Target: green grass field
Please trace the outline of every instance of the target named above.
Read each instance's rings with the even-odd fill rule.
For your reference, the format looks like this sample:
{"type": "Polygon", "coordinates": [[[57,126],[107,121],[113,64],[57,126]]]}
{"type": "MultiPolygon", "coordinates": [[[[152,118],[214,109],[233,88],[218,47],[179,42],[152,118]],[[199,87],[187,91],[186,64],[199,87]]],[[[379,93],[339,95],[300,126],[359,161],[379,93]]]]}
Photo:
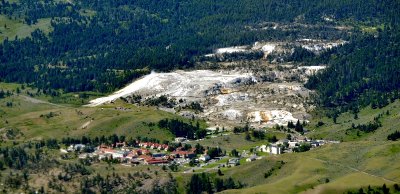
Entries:
{"type": "Polygon", "coordinates": [[[8,18],[8,17],[4,15],[0,15],[0,42],[3,42],[5,39],[14,40],[16,36],[19,38],[24,38],[29,37],[32,32],[37,29],[41,30],[46,34],[52,31],[51,25],[50,22],[51,18],[39,19],[37,23],[32,25],[27,25],[22,19],[14,18],[8,18]]]}
{"type": "MultiPolygon", "coordinates": [[[[237,134],[229,133],[231,134],[224,135],[220,134],[216,136],[218,137],[213,138],[205,139],[201,141],[194,141],[190,143],[193,145],[199,143],[204,146],[213,147],[219,147],[224,150],[229,151],[234,150],[232,149],[243,150],[248,150],[251,148],[265,144],[269,143],[268,142],[265,138],[265,140],[261,140],[255,139],[253,138],[249,141],[245,139],[245,134],[237,134]]],[[[271,136],[275,135],[278,139],[285,138],[286,136],[285,134],[267,130],[267,136],[271,136]]]]}
{"type": "Polygon", "coordinates": [[[321,138],[346,141],[339,144],[329,144],[312,150],[308,152],[300,153],[285,154],[266,159],[267,161],[274,160],[280,160],[285,161],[285,165],[271,176],[265,179],[259,173],[271,166],[265,162],[264,166],[250,165],[244,165],[240,168],[230,168],[224,173],[235,177],[236,180],[250,180],[247,185],[256,185],[239,190],[229,190],[224,193],[338,193],[342,193],[351,190],[357,191],[360,187],[367,188],[368,185],[375,186],[381,186],[384,184],[391,186],[396,183],[400,185],[400,142],[394,142],[386,140],[388,134],[400,129],[400,102],[397,101],[381,109],[372,109],[368,107],[361,110],[358,119],[354,119],[353,114],[345,113],[339,116],[336,125],[331,119],[324,117],[319,118],[317,117],[306,127],[312,131],[306,135],[313,138],[321,138]],[[381,120],[382,126],[374,132],[362,134],[360,136],[350,133],[346,134],[346,129],[350,128],[352,124],[366,123],[373,120],[373,118],[382,113],[385,113],[381,120]],[[316,123],[321,120],[326,124],[320,127],[315,127],[316,123]],[[389,109],[389,115],[385,114],[389,109]]]}
{"type": "Polygon", "coordinates": [[[305,153],[287,154],[281,155],[271,159],[267,159],[267,161],[274,160],[286,161],[282,168],[266,179],[259,172],[265,172],[268,167],[272,166],[263,160],[261,164],[252,163],[248,165],[244,165],[239,168],[230,168],[226,173],[238,180],[249,181],[247,185],[258,185],[241,190],[236,190],[226,191],[226,193],[298,193],[302,192],[309,193],[342,193],[350,189],[357,189],[361,187],[376,186],[382,186],[382,184],[391,185],[395,183],[400,183],[400,163],[397,162],[400,157],[400,144],[391,142],[349,142],[336,145],[328,145],[305,153]]]}
{"type": "MultiPolygon", "coordinates": [[[[231,193],[342,193],[351,190],[356,190],[362,187],[387,185],[391,186],[395,183],[400,184],[400,142],[386,141],[387,135],[400,128],[400,102],[397,101],[381,109],[372,109],[368,107],[360,111],[358,120],[352,114],[346,113],[339,116],[336,125],[330,118],[314,116],[307,128],[311,131],[305,135],[312,138],[321,138],[345,141],[339,144],[330,144],[302,153],[294,153],[275,156],[265,155],[263,159],[252,162],[242,162],[240,166],[221,169],[224,175],[220,178],[233,177],[234,180],[243,183],[247,186],[240,190],[229,190],[224,192],[231,193]],[[353,133],[345,133],[352,123],[357,124],[371,122],[373,118],[382,113],[384,114],[381,120],[382,126],[374,132],[357,136],[353,133]],[[264,177],[266,173],[282,160],[285,164],[279,169],[275,169],[271,176],[264,177]],[[317,121],[324,121],[324,126],[316,127],[317,121]]],[[[49,97],[43,95],[35,96],[34,99],[25,97],[26,91],[35,91],[26,87],[21,93],[0,100],[0,129],[17,129],[23,134],[15,139],[10,139],[9,144],[13,141],[23,141],[37,139],[71,137],[110,135],[114,133],[131,137],[141,136],[166,140],[171,140],[173,136],[168,131],[145,125],[149,122],[155,122],[164,118],[178,118],[177,115],[158,110],[153,107],[139,107],[124,103],[118,99],[115,103],[92,108],[65,104],[53,104],[48,101],[49,97]],[[124,107],[129,109],[124,111],[115,109],[115,107],[124,107]],[[6,102],[13,102],[13,107],[7,107],[6,102]],[[46,118],[52,111],[53,117],[46,118]]],[[[244,134],[230,134],[200,141],[193,141],[192,144],[200,143],[204,146],[219,147],[229,152],[233,149],[243,150],[267,143],[267,140],[258,140],[246,141],[244,134]]],[[[97,164],[92,166],[95,171],[104,174],[111,172],[133,172],[147,169],[118,166],[111,170],[104,164],[97,164]]],[[[176,178],[179,186],[178,191],[184,192],[191,175],[178,172],[172,174],[176,178]]],[[[0,83],[0,89],[14,91],[22,85],[0,83]]],[[[284,138],[285,134],[268,129],[267,135],[275,135],[279,138],[284,138]]],[[[150,171],[158,171],[159,167],[150,167],[150,171]]],[[[211,170],[212,176],[216,176],[216,170],[211,170]]],[[[216,166],[206,166],[203,171],[216,166]]],[[[201,126],[205,126],[205,122],[201,122],[201,126]]]]}
{"type": "MultiPolygon", "coordinates": [[[[118,101],[113,104],[105,105],[97,107],[77,107],[76,105],[54,104],[47,102],[45,96],[39,96],[34,98],[30,98],[25,95],[25,90],[32,90],[27,88],[18,95],[14,91],[14,95],[0,100],[0,128],[13,129],[17,129],[23,134],[18,140],[44,139],[49,138],[75,137],[79,138],[84,135],[95,137],[96,136],[116,134],[134,138],[138,136],[154,138],[161,140],[173,140],[173,135],[168,131],[159,129],[157,125],[150,127],[146,124],[150,122],[156,123],[160,120],[166,118],[180,118],[184,120],[189,121],[171,113],[158,110],[153,107],[139,107],[118,101]],[[123,107],[128,110],[116,110],[115,107],[123,107]],[[9,107],[6,106],[7,102],[12,102],[13,106],[9,107]],[[45,117],[51,113],[53,117],[45,117]]],[[[21,85],[0,83],[0,88],[4,90],[16,91],[17,87],[21,88],[21,85]]],[[[200,120],[201,126],[205,127],[205,123],[200,120]]]]}
{"type": "Polygon", "coordinates": [[[344,113],[340,115],[337,120],[337,124],[333,124],[333,119],[325,117],[315,117],[307,127],[311,132],[307,135],[312,138],[319,138],[332,139],[344,141],[355,141],[364,140],[381,141],[386,140],[388,134],[400,129],[400,100],[398,100],[381,109],[373,109],[369,107],[362,109],[358,115],[359,119],[354,119],[354,115],[350,113],[344,113]],[[346,130],[350,128],[353,122],[356,125],[361,124],[365,124],[372,121],[376,117],[380,114],[384,116],[380,119],[382,123],[382,127],[376,131],[368,134],[362,133],[358,136],[353,132],[349,132],[346,136],[346,130]],[[315,126],[318,121],[322,121],[326,124],[320,127],[315,126]],[[385,115],[387,111],[389,111],[389,115],[385,115]]]}

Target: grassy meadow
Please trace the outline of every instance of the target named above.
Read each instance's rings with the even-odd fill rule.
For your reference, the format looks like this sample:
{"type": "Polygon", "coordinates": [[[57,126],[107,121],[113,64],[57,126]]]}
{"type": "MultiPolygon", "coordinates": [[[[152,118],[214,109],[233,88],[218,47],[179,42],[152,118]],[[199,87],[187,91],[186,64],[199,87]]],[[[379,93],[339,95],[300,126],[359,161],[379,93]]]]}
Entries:
{"type": "Polygon", "coordinates": [[[375,187],[385,184],[390,187],[396,184],[400,184],[400,163],[398,162],[400,158],[400,142],[386,140],[388,134],[400,129],[400,103],[398,100],[381,109],[374,109],[367,107],[360,111],[356,120],[351,112],[342,114],[338,117],[336,125],[331,118],[315,116],[307,127],[310,132],[305,135],[311,138],[320,138],[344,141],[339,144],[329,144],[312,150],[307,152],[299,153],[285,154],[277,156],[267,156],[265,161],[278,160],[283,160],[285,163],[280,170],[274,171],[273,175],[265,179],[258,174],[265,171],[272,166],[264,162],[264,166],[254,165],[246,165],[246,167],[228,169],[226,173],[238,180],[254,180],[247,183],[250,187],[239,190],[228,190],[223,193],[343,193],[349,190],[357,191],[361,186],[365,190],[368,186],[375,187]],[[352,123],[359,124],[364,124],[374,120],[379,114],[383,114],[381,120],[382,126],[373,132],[357,134],[349,132],[348,128],[351,128],[352,123]],[[319,127],[315,127],[318,121],[323,121],[325,124],[319,127]],[[386,114],[388,110],[390,114],[386,114]],[[251,177],[258,177],[257,179],[251,177]]]}
{"type": "Polygon", "coordinates": [[[51,25],[50,23],[51,19],[49,18],[42,19],[38,19],[38,22],[35,24],[29,25],[24,22],[23,19],[15,18],[10,18],[4,15],[0,15],[0,42],[2,42],[6,39],[8,38],[10,40],[15,40],[15,37],[22,38],[24,38],[29,37],[34,30],[38,29],[42,31],[47,34],[48,33],[52,31],[51,25]]]}
{"type": "MultiPolygon", "coordinates": [[[[310,131],[304,135],[310,138],[321,138],[343,141],[339,144],[330,144],[322,146],[307,152],[278,155],[264,155],[263,159],[252,162],[241,162],[241,166],[220,168],[223,174],[220,178],[225,179],[229,177],[246,185],[244,189],[223,191],[226,193],[341,193],[351,190],[356,190],[362,187],[387,185],[391,188],[395,183],[400,184],[400,143],[386,140],[387,135],[400,128],[400,102],[396,101],[381,109],[364,108],[358,114],[358,119],[354,118],[353,114],[348,113],[340,114],[335,124],[331,118],[316,115],[306,127],[310,131]],[[383,125],[374,132],[357,134],[348,130],[352,124],[363,124],[373,121],[379,114],[383,115],[380,120],[383,125]],[[317,127],[317,121],[323,121],[324,125],[317,127]],[[271,175],[265,175],[273,169],[271,175]],[[276,166],[282,162],[282,166],[276,166]]],[[[0,124],[1,134],[6,129],[15,129],[19,133],[12,139],[3,138],[3,144],[19,141],[52,138],[91,136],[96,136],[116,134],[131,137],[141,136],[163,140],[170,140],[174,137],[170,132],[160,129],[156,126],[149,126],[148,123],[155,123],[164,118],[181,118],[174,114],[158,110],[154,107],[143,107],[127,104],[119,100],[112,104],[103,105],[98,107],[86,107],[73,104],[61,104],[49,102],[51,98],[42,94],[32,98],[26,95],[26,91],[36,91],[26,86],[18,95],[15,91],[22,86],[18,84],[0,83],[0,89],[13,91],[13,95],[0,100],[0,124]],[[124,106],[125,110],[119,110],[115,108],[124,106]],[[12,107],[6,105],[12,101],[12,107]]],[[[192,144],[199,143],[204,146],[219,147],[229,153],[232,149],[243,150],[248,150],[253,147],[267,143],[267,140],[246,140],[244,134],[234,134],[227,132],[227,135],[217,135],[217,137],[192,142],[192,144]]],[[[128,167],[117,165],[110,166],[106,164],[99,163],[90,167],[101,174],[113,172],[118,173],[144,171],[151,173],[158,171],[164,174],[158,167],[128,167]]],[[[172,172],[178,183],[178,191],[184,192],[186,185],[190,179],[191,173],[186,174],[181,172],[172,172]]],[[[285,133],[269,129],[267,135],[275,135],[278,139],[285,138],[285,133]]],[[[203,169],[214,176],[218,176],[214,165],[203,169]]],[[[82,100],[75,95],[68,94],[77,101],[82,100]]],[[[201,126],[205,126],[205,122],[201,122],[201,126]]]]}
{"type": "MultiPolygon", "coordinates": [[[[28,140],[52,138],[73,137],[79,138],[84,135],[93,137],[97,136],[114,134],[123,135],[127,137],[135,137],[139,136],[164,140],[172,140],[173,136],[169,131],[159,129],[157,125],[148,127],[148,123],[156,123],[160,120],[166,118],[182,118],[174,114],[158,110],[153,107],[138,107],[134,105],[124,103],[118,100],[114,103],[97,107],[90,107],[62,104],[55,104],[45,101],[47,97],[43,95],[33,98],[26,95],[25,90],[32,90],[29,88],[23,89],[19,95],[15,93],[17,87],[21,88],[21,85],[15,84],[8,84],[0,83],[0,89],[14,91],[14,95],[0,100],[0,128],[13,129],[20,131],[21,133],[17,140],[28,140]],[[119,110],[115,107],[124,107],[126,110],[119,110]],[[6,105],[8,102],[12,102],[12,107],[6,105]]],[[[205,122],[201,122],[201,126],[205,126],[205,122]]]]}

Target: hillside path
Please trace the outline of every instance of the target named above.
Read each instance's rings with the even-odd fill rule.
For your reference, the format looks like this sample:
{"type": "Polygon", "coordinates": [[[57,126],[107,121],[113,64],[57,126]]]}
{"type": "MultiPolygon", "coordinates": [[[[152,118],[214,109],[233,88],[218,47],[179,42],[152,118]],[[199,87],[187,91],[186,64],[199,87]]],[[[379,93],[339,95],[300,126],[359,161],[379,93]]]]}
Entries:
{"type": "Polygon", "coordinates": [[[48,104],[54,106],[61,107],[65,107],[65,106],[57,104],[51,103],[50,102],[38,99],[23,95],[18,95],[20,96],[26,101],[36,104],[48,104]]]}

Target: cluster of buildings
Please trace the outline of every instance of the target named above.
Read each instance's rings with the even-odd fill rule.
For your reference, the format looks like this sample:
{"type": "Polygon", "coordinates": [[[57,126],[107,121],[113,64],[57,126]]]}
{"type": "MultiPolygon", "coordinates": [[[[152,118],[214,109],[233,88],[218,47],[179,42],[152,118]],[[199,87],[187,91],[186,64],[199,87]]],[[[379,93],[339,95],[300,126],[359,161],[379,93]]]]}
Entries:
{"type": "Polygon", "coordinates": [[[323,145],[329,143],[341,143],[338,141],[318,140],[312,140],[308,139],[305,137],[298,137],[291,140],[283,139],[273,144],[257,146],[256,151],[268,153],[278,155],[278,154],[282,154],[284,152],[293,152],[293,149],[297,148],[302,144],[308,144],[312,147],[310,148],[315,148],[323,145]]]}
{"type": "Polygon", "coordinates": [[[166,154],[169,148],[169,146],[165,144],[161,144],[150,142],[141,142],[137,145],[140,147],[128,148],[124,143],[120,143],[123,145],[117,145],[113,147],[104,146],[104,145],[97,147],[94,153],[97,155],[100,160],[104,160],[111,159],[118,160],[119,162],[135,164],[166,164],[170,162],[173,158],[166,154]]]}
{"type": "MultiPolygon", "coordinates": [[[[308,144],[312,150],[312,148],[314,148],[330,143],[340,143],[340,141],[318,140],[312,140],[308,139],[305,137],[297,137],[291,140],[286,139],[280,140],[272,144],[263,145],[259,146],[256,146],[254,150],[257,152],[262,152],[277,155],[285,153],[290,153],[303,144],[308,144]]],[[[242,157],[246,157],[246,162],[251,162],[260,159],[264,157],[257,156],[256,154],[249,155],[245,150],[241,155],[242,157]]],[[[232,166],[236,163],[232,161],[231,161],[227,164],[232,166]]]]}
{"type": "MultiPolygon", "coordinates": [[[[171,163],[175,163],[180,164],[189,162],[191,158],[196,158],[196,148],[191,148],[186,150],[184,147],[179,147],[175,149],[166,144],[162,144],[151,142],[138,142],[137,147],[128,147],[125,142],[121,142],[111,146],[101,145],[93,149],[95,151],[89,153],[85,151],[82,153],[84,147],[86,146],[82,144],[77,144],[71,145],[66,149],[60,149],[60,153],[66,153],[76,151],[81,152],[78,157],[81,159],[92,158],[97,158],[100,160],[115,160],[122,163],[128,163],[136,165],[138,164],[149,165],[162,165],[171,163]]],[[[202,155],[197,159],[201,161],[207,161],[211,158],[207,155],[202,155]]]]}
{"type": "Polygon", "coordinates": [[[165,151],[168,151],[169,147],[167,144],[161,144],[150,142],[140,142],[138,145],[143,148],[154,149],[165,151]]]}
{"type": "MultiPolygon", "coordinates": [[[[136,147],[129,147],[124,141],[111,146],[101,145],[95,148],[92,148],[83,144],[74,144],[65,149],[60,149],[60,153],[79,152],[79,158],[83,159],[90,158],[95,158],[101,160],[111,160],[114,162],[118,162],[135,165],[160,165],[175,164],[180,165],[188,163],[191,161],[209,163],[215,162],[216,159],[211,159],[209,155],[203,154],[198,156],[196,153],[196,148],[172,147],[166,144],[162,144],[151,142],[136,142],[136,147]]],[[[311,148],[318,147],[328,143],[341,143],[337,141],[317,140],[310,140],[305,137],[296,137],[290,140],[286,139],[280,140],[272,144],[268,144],[255,147],[254,151],[269,153],[275,155],[292,152],[301,145],[306,144],[311,148]]],[[[244,149],[239,158],[229,158],[226,164],[228,166],[236,166],[240,164],[240,157],[241,158],[246,158],[246,162],[250,162],[264,158],[253,154],[251,155],[244,149]]],[[[178,138],[174,141],[179,142],[186,141],[186,138],[178,138]]]]}

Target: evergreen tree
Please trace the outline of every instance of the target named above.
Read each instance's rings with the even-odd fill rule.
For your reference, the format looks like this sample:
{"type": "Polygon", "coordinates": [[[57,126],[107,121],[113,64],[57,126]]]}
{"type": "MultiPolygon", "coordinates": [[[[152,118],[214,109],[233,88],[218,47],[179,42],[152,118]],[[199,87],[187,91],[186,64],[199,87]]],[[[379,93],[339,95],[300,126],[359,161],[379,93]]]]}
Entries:
{"type": "Polygon", "coordinates": [[[295,131],[299,132],[300,133],[304,132],[303,131],[303,126],[301,124],[299,120],[298,120],[295,126],[295,131]]]}

